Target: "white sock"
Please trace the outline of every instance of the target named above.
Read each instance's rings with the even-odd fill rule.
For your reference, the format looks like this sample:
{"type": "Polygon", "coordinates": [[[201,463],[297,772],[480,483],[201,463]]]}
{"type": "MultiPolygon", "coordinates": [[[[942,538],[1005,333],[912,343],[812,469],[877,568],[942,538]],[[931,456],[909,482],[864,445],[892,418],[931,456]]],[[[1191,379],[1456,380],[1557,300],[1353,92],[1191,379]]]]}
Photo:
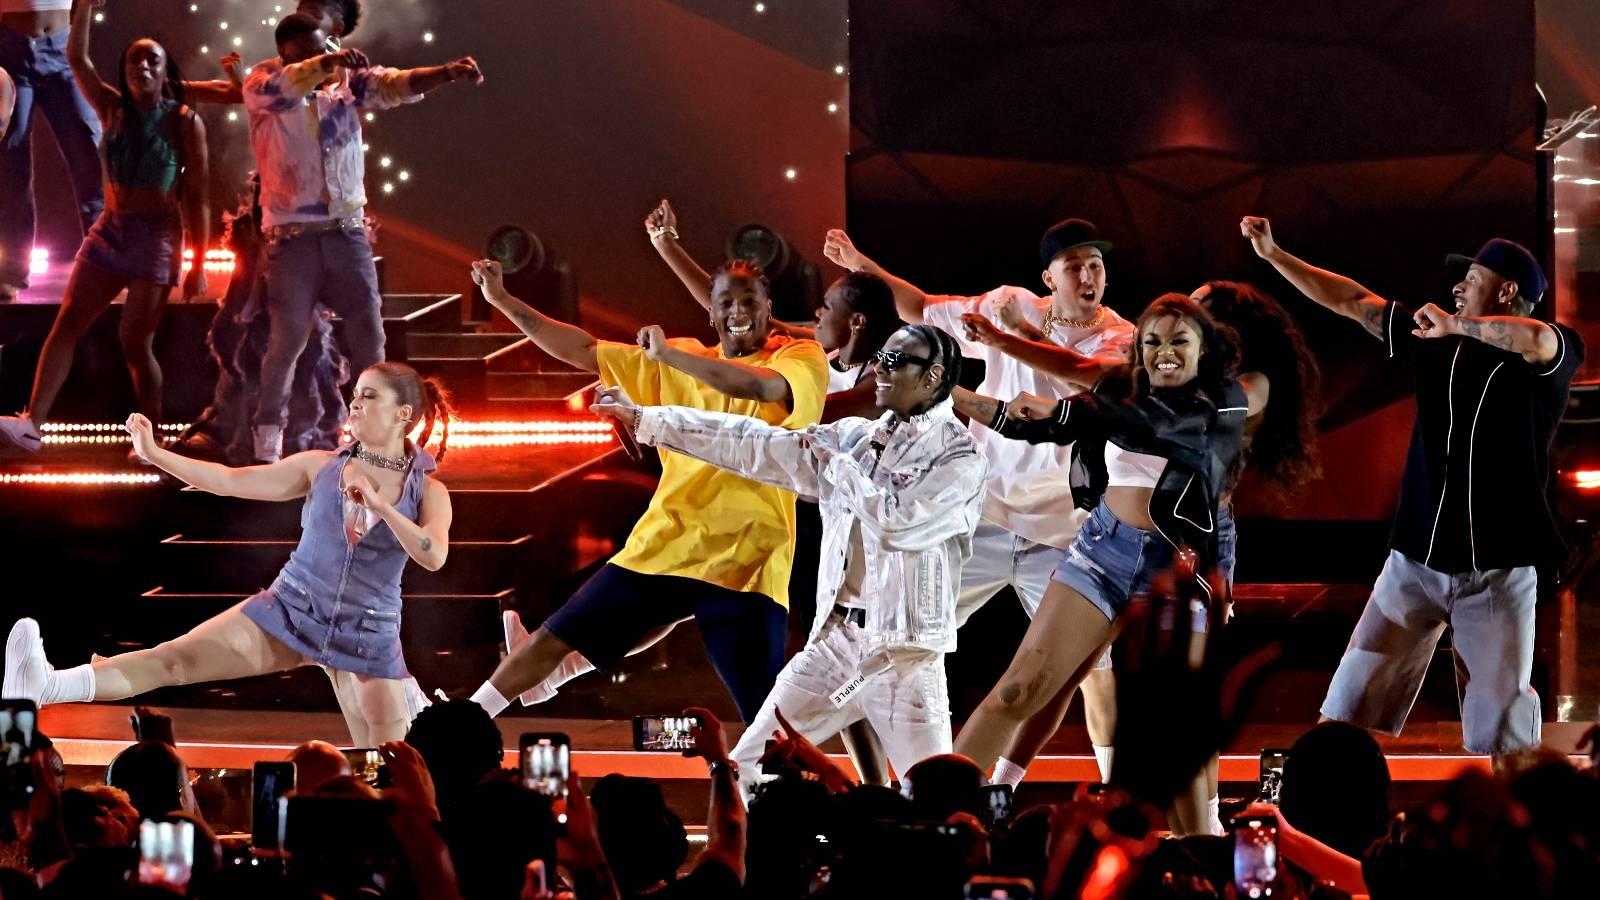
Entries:
{"type": "Polygon", "coordinates": [[[1226,833],[1220,818],[1220,798],[1214,794],[1208,801],[1208,818],[1207,825],[1208,833],[1215,836],[1221,836],[1226,833]]]}
{"type": "Polygon", "coordinates": [[[578,652],[574,651],[563,658],[554,671],[539,684],[520,695],[523,706],[529,706],[552,699],[561,687],[572,680],[595,670],[597,668],[578,652]]]}
{"type": "Polygon", "coordinates": [[[991,779],[991,784],[1007,784],[1015,788],[1019,786],[1025,775],[1025,768],[1001,756],[996,761],[991,779]]]}
{"type": "Polygon", "coordinates": [[[52,672],[41,696],[41,705],[56,703],[85,702],[93,702],[96,688],[96,677],[91,664],[84,664],[68,669],[52,672]]]}
{"type": "Polygon", "coordinates": [[[1097,745],[1092,746],[1102,783],[1109,783],[1112,771],[1112,766],[1114,751],[1114,747],[1097,745]]]}
{"type": "Polygon", "coordinates": [[[486,681],[469,699],[480,705],[494,718],[506,709],[510,701],[499,692],[490,682],[486,681]]]}

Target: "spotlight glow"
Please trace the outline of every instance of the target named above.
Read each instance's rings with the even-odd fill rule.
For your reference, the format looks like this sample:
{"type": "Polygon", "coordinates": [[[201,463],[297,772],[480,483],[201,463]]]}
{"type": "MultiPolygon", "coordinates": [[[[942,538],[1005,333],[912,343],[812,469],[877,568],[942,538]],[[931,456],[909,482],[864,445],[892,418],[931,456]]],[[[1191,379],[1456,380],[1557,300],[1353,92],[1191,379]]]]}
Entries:
{"type": "Polygon", "coordinates": [[[791,167],[786,169],[783,176],[788,180],[792,181],[796,179],[798,174],[796,169],[791,167]]]}
{"type": "Polygon", "coordinates": [[[382,191],[386,194],[392,194],[395,190],[395,185],[391,182],[385,182],[382,186],[382,191]]]}
{"type": "Polygon", "coordinates": [[[828,103],[827,110],[830,114],[837,113],[839,109],[839,105],[836,103],[828,103]]]}
{"type": "Polygon", "coordinates": [[[37,246],[32,248],[30,256],[30,275],[45,275],[49,270],[49,252],[47,248],[37,246]]]}
{"type": "Polygon", "coordinates": [[[842,64],[837,64],[834,68],[835,74],[840,75],[844,75],[846,71],[846,67],[842,64]]]}
{"type": "Polygon", "coordinates": [[[425,31],[422,35],[422,40],[426,43],[431,43],[436,39],[433,31],[425,31]]]}

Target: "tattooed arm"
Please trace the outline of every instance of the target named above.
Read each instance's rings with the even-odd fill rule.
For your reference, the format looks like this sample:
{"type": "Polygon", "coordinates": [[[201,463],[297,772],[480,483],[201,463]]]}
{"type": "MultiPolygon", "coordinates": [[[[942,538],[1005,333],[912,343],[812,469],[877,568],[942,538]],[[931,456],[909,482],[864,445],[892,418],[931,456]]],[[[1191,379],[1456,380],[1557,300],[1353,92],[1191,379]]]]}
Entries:
{"type": "Polygon", "coordinates": [[[970,419],[986,425],[993,421],[1000,406],[1000,401],[957,386],[952,392],[951,399],[956,410],[970,419]]]}
{"type": "Polygon", "coordinates": [[[1389,302],[1350,278],[1313,266],[1288,253],[1276,244],[1268,219],[1250,216],[1241,220],[1241,234],[1249,240],[1258,256],[1269,263],[1289,282],[1311,300],[1347,318],[1357,321],[1373,336],[1385,340],[1384,323],[1389,302]]]}
{"type": "Polygon", "coordinates": [[[1546,365],[1554,361],[1560,350],[1560,338],[1553,327],[1539,320],[1509,316],[1468,317],[1451,314],[1434,304],[1428,304],[1416,312],[1414,334],[1420,337],[1429,338],[1458,335],[1474,339],[1503,350],[1521,355],[1529,364],[1546,365]]]}

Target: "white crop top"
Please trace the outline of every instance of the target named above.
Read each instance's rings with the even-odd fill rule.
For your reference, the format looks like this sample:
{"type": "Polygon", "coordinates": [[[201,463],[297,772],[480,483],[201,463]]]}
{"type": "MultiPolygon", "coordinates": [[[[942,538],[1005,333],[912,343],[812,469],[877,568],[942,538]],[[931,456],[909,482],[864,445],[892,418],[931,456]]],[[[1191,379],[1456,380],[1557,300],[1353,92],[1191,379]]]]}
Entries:
{"type": "Polygon", "coordinates": [[[1105,462],[1108,478],[1107,486],[1151,488],[1155,487],[1168,462],[1166,458],[1128,451],[1108,441],[1105,445],[1105,462]]]}
{"type": "Polygon", "coordinates": [[[22,12],[66,11],[71,9],[72,0],[0,0],[0,14],[22,12]]]}

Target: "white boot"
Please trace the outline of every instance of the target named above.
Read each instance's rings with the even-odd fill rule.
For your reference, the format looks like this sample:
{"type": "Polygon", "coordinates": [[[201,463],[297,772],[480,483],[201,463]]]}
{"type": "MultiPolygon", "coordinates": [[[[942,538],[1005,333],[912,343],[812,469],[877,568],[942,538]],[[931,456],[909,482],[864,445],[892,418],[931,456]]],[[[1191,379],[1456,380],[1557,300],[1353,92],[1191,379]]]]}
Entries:
{"type": "Polygon", "coordinates": [[[271,425],[259,425],[254,427],[254,456],[257,462],[264,463],[278,462],[282,456],[283,430],[281,426],[271,425]]]}

